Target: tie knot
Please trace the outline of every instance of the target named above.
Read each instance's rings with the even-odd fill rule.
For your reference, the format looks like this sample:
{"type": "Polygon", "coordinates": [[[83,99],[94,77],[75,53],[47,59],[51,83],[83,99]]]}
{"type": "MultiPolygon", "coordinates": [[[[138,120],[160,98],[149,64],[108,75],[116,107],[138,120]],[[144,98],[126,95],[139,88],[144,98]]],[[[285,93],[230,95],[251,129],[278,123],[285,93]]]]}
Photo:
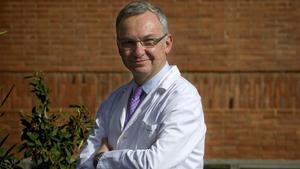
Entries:
{"type": "Polygon", "coordinates": [[[140,86],[136,88],[133,94],[132,99],[136,100],[136,99],[140,98],[141,95],[143,91],[143,88],[140,86]]]}

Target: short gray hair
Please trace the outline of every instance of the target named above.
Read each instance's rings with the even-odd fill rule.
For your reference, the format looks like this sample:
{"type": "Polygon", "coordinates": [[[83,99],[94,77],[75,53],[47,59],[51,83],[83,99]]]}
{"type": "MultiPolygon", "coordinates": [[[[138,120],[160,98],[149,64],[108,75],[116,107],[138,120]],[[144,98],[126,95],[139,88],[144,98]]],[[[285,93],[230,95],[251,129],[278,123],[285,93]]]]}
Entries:
{"type": "Polygon", "coordinates": [[[118,27],[121,21],[126,18],[130,16],[132,16],[142,14],[148,11],[149,11],[155,14],[158,18],[160,22],[164,33],[168,33],[168,23],[167,18],[165,14],[159,7],[149,3],[149,2],[144,1],[140,0],[142,1],[134,1],[126,5],[119,13],[116,20],[116,29],[118,32],[118,27]]]}

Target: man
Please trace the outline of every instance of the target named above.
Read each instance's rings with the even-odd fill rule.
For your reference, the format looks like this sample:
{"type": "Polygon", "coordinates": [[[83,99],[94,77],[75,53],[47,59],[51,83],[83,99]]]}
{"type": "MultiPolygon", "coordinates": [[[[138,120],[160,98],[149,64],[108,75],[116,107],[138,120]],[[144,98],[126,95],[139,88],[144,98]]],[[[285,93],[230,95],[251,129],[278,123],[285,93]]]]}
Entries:
{"type": "Polygon", "coordinates": [[[97,113],[95,125],[81,153],[77,168],[120,169],[133,169],[137,168],[142,169],[194,169],[203,168],[204,144],[206,128],[204,121],[203,112],[201,104],[201,100],[196,88],[181,76],[177,67],[169,65],[166,57],[170,53],[172,46],[172,36],[168,31],[168,25],[166,16],[159,8],[144,1],[136,1],[130,3],[120,11],[116,21],[117,43],[120,55],[124,64],[131,72],[133,76],[133,80],[113,92],[101,105],[97,113]]]}

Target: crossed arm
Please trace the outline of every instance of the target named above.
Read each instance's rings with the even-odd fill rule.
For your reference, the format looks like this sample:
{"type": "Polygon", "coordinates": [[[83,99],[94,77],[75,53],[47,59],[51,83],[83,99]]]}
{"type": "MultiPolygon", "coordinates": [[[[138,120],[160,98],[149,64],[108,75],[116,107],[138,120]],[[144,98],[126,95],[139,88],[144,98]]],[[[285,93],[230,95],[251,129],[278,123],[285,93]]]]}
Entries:
{"type": "MultiPolygon", "coordinates": [[[[199,144],[203,144],[198,152],[199,155],[196,160],[200,160],[203,158],[204,148],[204,137],[206,129],[204,122],[203,114],[201,104],[198,99],[190,96],[180,100],[181,102],[176,101],[168,103],[168,105],[165,109],[166,115],[162,123],[159,128],[157,140],[147,149],[139,149],[135,150],[129,149],[114,150],[110,149],[102,127],[100,122],[96,127],[101,136],[98,145],[89,145],[98,151],[95,152],[105,152],[98,162],[97,167],[102,169],[113,168],[131,169],[134,168],[143,168],[154,169],[159,167],[161,169],[169,169],[182,164],[190,155],[195,149],[199,149],[199,144]]],[[[99,139],[97,132],[98,131],[94,131],[94,139],[99,139]]],[[[94,158],[93,154],[90,158],[94,158]]]]}
{"type": "MultiPolygon", "coordinates": [[[[134,150],[128,149],[105,151],[109,149],[109,145],[104,141],[99,151],[103,151],[105,152],[99,161],[98,165],[101,169],[108,168],[119,168],[126,169],[139,168],[158,169],[156,168],[165,169],[169,169],[177,166],[183,163],[197,147],[199,149],[199,143],[204,143],[205,125],[203,119],[203,112],[199,100],[195,100],[192,98],[186,98],[184,102],[181,103],[177,102],[169,103],[166,116],[159,128],[157,140],[147,149],[140,149],[134,150]]],[[[198,160],[202,160],[204,151],[202,148],[201,152],[202,156],[198,156],[198,160]]]]}

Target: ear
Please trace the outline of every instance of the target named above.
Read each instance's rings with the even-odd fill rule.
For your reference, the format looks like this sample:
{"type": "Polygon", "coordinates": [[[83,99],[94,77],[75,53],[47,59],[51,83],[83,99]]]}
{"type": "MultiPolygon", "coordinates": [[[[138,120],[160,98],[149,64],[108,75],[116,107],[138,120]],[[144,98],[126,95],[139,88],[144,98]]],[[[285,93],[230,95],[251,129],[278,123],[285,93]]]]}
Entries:
{"type": "Polygon", "coordinates": [[[121,50],[117,41],[116,45],[118,49],[119,54],[121,54],[121,50]]]}
{"type": "Polygon", "coordinates": [[[165,52],[167,56],[170,52],[172,48],[173,42],[173,38],[171,34],[168,34],[165,42],[165,52]]]}
{"type": "Polygon", "coordinates": [[[119,47],[119,43],[117,41],[116,45],[118,49],[119,54],[121,57],[124,52],[124,50],[121,50],[123,49],[119,47]]]}

